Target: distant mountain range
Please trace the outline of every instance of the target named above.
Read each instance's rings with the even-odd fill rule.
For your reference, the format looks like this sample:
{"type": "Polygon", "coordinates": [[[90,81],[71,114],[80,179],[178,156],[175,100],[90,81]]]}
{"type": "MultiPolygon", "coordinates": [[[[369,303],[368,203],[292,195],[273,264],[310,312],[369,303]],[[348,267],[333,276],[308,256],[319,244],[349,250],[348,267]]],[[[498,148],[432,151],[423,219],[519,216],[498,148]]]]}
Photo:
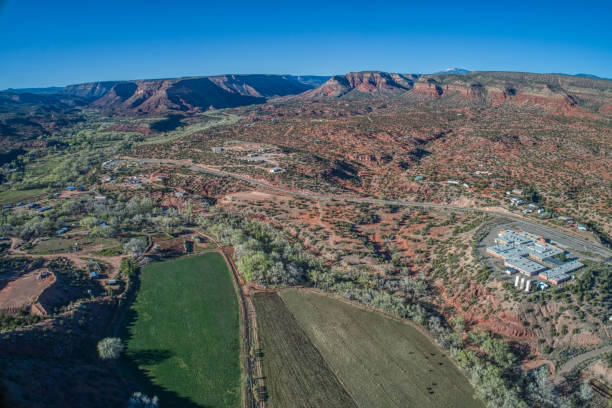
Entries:
{"type": "Polygon", "coordinates": [[[470,71],[459,68],[449,68],[438,73],[425,75],[392,73],[376,71],[351,72],[344,75],[324,76],[262,75],[227,75],[149,80],[117,81],[104,81],[50,88],[14,89],[0,93],[0,107],[23,106],[32,106],[68,109],[85,106],[110,114],[129,115],[180,113],[190,113],[264,103],[272,99],[294,99],[308,101],[330,98],[362,98],[372,94],[387,97],[398,95],[417,98],[460,98],[466,101],[497,104],[507,102],[547,105],[556,109],[568,109],[578,105],[581,100],[593,99],[583,90],[592,89],[601,94],[601,100],[592,106],[606,105],[603,109],[607,111],[612,84],[608,81],[586,74],[571,76],[559,74],[537,74],[510,72],[470,71]]]}
{"type": "Polygon", "coordinates": [[[5,90],[1,91],[2,92],[14,93],[19,94],[27,93],[38,94],[52,94],[61,92],[64,87],[45,87],[41,88],[9,88],[5,90]]]}
{"type": "Polygon", "coordinates": [[[453,74],[457,75],[466,74],[470,73],[471,71],[465,69],[459,68],[447,68],[447,69],[440,71],[434,73],[437,74],[453,74]]]}
{"type": "Polygon", "coordinates": [[[433,99],[444,105],[463,105],[467,104],[496,105],[509,104],[517,106],[528,106],[549,111],[568,111],[585,110],[606,115],[612,113],[612,105],[609,100],[612,95],[612,82],[602,79],[554,74],[539,74],[508,72],[481,72],[475,71],[462,74],[452,74],[410,75],[396,73],[374,72],[352,72],[345,75],[336,75],[320,86],[297,95],[286,97],[306,102],[319,101],[331,98],[360,99],[371,97],[384,98],[399,98],[416,103],[433,99]]]}
{"type": "MultiPolygon", "coordinates": [[[[600,77],[595,75],[583,73],[578,73],[580,74],[575,74],[572,76],[588,78],[601,79],[608,80],[612,80],[612,79],[608,78],[600,77]]],[[[562,74],[560,75],[564,75],[566,74],[562,74]]]]}
{"type": "Polygon", "coordinates": [[[14,89],[0,93],[0,105],[54,105],[60,103],[65,107],[67,99],[72,99],[72,105],[85,105],[110,113],[130,115],[172,112],[191,112],[227,108],[266,102],[270,98],[298,94],[315,88],[326,81],[329,77],[319,76],[258,75],[219,75],[219,76],[127,81],[105,81],[71,85],[61,88],[41,88],[42,92],[14,89]]]}
{"type": "MultiPolygon", "coordinates": [[[[473,71],[461,68],[448,68],[434,73],[434,74],[441,75],[447,74],[450,75],[463,75],[469,73],[473,71]]],[[[611,80],[608,78],[600,77],[592,74],[588,74],[584,73],[573,74],[555,73],[557,75],[561,75],[581,77],[597,79],[602,79],[611,80]]]]}
{"type": "MultiPolygon", "coordinates": [[[[102,81],[72,85],[64,87],[19,88],[10,88],[0,91],[2,93],[48,95],[61,93],[88,98],[95,98],[103,96],[115,86],[119,84],[136,83],[144,84],[147,83],[156,83],[164,81],[191,80],[209,78],[241,78],[246,81],[254,80],[257,78],[266,78],[269,80],[273,78],[283,78],[288,81],[300,83],[302,85],[311,88],[319,87],[331,78],[339,76],[291,75],[219,75],[221,76],[194,77],[145,80],[123,81],[102,81]]],[[[467,75],[473,71],[462,68],[453,67],[438,71],[432,74],[423,74],[426,75],[467,75]]],[[[554,73],[551,75],[559,75],[608,80],[612,79],[597,76],[592,74],[582,73],[574,74],[554,73]]],[[[279,97],[295,91],[295,89],[287,90],[278,88],[276,91],[279,97]]],[[[406,76],[418,77],[419,75],[409,74],[400,74],[406,76]]],[[[256,96],[251,92],[247,92],[251,96],[256,96]]],[[[258,85],[263,85],[260,79],[258,85]]],[[[494,71],[482,71],[485,72],[496,72],[494,71]]],[[[255,89],[255,94],[259,93],[255,89]]]]}

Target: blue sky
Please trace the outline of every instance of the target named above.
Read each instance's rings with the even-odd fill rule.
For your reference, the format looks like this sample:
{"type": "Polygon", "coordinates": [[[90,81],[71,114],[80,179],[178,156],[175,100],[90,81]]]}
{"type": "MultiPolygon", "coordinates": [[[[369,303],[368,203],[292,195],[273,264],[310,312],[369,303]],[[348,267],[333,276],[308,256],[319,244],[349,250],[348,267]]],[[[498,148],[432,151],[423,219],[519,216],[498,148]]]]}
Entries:
{"type": "Polygon", "coordinates": [[[319,1],[302,2],[238,1],[213,2],[182,0],[165,1],[117,0],[0,0],[0,88],[50,86],[101,80],[154,78],[231,73],[335,74],[363,70],[378,70],[407,73],[428,73],[455,66],[475,70],[498,70],[540,72],[588,73],[612,78],[612,6],[612,2],[514,1],[505,6],[496,0],[472,2],[466,1],[401,2],[319,1]]]}

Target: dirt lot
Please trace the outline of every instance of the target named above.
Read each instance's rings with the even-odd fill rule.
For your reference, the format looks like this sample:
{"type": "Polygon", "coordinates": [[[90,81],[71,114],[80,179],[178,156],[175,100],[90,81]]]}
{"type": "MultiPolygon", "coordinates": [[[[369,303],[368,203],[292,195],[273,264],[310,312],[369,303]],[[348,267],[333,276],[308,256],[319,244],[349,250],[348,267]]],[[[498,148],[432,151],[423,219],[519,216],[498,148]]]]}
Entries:
{"type": "Polygon", "coordinates": [[[0,287],[4,286],[0,291],[0,312],[14,312],[25,309],[34,304],[40,295],[56,281],[56,277],[45,268],[43,268],[28,273],[14,280],[7,282],[5,287],[0,281],[0,287]]]}

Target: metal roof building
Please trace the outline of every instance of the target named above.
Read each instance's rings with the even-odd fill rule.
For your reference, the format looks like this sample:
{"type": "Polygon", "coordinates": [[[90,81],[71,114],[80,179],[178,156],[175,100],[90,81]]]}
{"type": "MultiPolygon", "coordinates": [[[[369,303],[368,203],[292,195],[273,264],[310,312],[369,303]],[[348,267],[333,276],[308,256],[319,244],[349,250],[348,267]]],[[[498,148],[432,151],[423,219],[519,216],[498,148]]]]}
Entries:
{"type": "Polygon", "coordinates": [[[494,239],[497,245],[486,248],[488,252],[503,259],[518,258],[518,257],[529,256],[536,260],[541,261],[545,260],[563,252],[563,251],[555,247],[536,241],[541,238],[536,235],[524,232],[517,233],[511,230],[503,230],[498,234],[498,238],[494,239]]]}
{"type": "Polygon", "coordinates": [[[580,262],[576,260],[568,262],[567,262],[557,267],[550,270],[550,272],[561,273],[569,273],[579,269],[583,267],[585,265],[580,262]]]}
{"type": "Polygon", "coordinates": [[[536,241],[533,245],[526,246],[526,244],[524,249],[528,251],[529,255],[538,260],[544,260],[548,258],[552,257],[563,252],[563,251],[559,249],[536,241]]]}
{"type": "Polygon", "coordinates": [[[529,239],[535,241],[539,240],[541,237],[538,235],[523,231],[519,231],[515,233],[529,239]]]}
{"type": "Polygon", "coordinates": [[[564,273],[556,273],[551,271],[553,270],[548,270],[550,271],[546,271],[539,273],[538,277],[544,280],[546,280],[556,285],[570,279],[570,275],[568,275],[564,273]]]}
{"type": "Polygon", "coordinates": [[[563,264],[555,268],[543,272],[539,274],[539,277],[548,281],[554,284],[558,284],[568,280],[572,277],[568,274],[585,266],[580,262],[575,260],[563,264]]]}
{"type": "Polygon", "coordinates": [[[527,276],[531,276],[535,275],[544,270],[548,269],[547,267],[529,259],[520,257],[520,258],[507,259],[504,263],[505,266],[516,269],[523,274],[527,276]]]}
{"type": "Polygon", "coordinates": [[[504,260],[512,258],[519,258],[528,255],[528,251],[523,248],[510,244],[501,244],[503,245],[498,245],[487,247],[487,252],[504,260]]]}
{"type": "Polygon", "coordinates": [[[514,231],[510,230],[502,230],[498,235],[496,242],[499,242],[507,244],[520,244],[524,245],[533,242],[525,237],[518,234],[514,231]]]}

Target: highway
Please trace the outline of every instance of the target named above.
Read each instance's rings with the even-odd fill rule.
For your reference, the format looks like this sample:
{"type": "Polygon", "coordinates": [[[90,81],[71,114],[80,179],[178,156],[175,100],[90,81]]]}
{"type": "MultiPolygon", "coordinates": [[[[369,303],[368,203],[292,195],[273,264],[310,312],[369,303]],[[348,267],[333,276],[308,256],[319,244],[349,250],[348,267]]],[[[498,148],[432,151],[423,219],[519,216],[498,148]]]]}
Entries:
{"type": "Polygon", "coordinates": [[[411,207],[432,208],[457,211],[478,212],[508,219],[516,227],[548,238],[561,247],[586,253],[579,255],[583,258],[612,264],[612,251],[599,244],[587,240],[569,233],[560,231],[556,229],[519,216],[475,207],[468,207],[426,202],[418,202],[398,200],[386,200],[371,198],[329,196],[310,192],[296,191],[283,187],[278,187],[262,181],[220,170],[211,168],[201,164],[195,164],[188,160],[160,159],[143,158],[121,157],[120,160],[130,161],[145,164],[164,164],[184,166],[195,172],[199,172],[222,177],[228,177],[243,181],[250,184],[281,193],[309,199],[324,201],[339,201],[355,203],[363,203],[411,207]]]}

